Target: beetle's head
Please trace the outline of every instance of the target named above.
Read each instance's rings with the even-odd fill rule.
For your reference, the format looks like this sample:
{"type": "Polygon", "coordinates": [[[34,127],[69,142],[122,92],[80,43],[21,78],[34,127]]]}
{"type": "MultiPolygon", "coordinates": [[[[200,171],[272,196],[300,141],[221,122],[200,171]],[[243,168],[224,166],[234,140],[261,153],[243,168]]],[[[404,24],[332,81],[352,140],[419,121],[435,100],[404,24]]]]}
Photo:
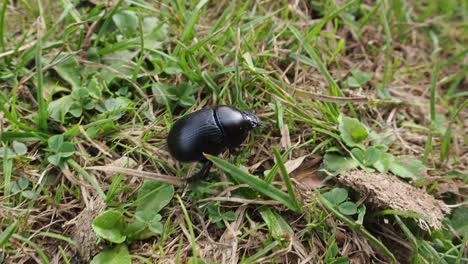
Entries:
{"type": "Polygon", "coordinates": [[[260,125],[260,121],[258,117],[251,112],[247,111],[245,111],[243,112],[244,118],[247,122],[248,121],[249,124],[251,129],[252,129],[260,125]]]}

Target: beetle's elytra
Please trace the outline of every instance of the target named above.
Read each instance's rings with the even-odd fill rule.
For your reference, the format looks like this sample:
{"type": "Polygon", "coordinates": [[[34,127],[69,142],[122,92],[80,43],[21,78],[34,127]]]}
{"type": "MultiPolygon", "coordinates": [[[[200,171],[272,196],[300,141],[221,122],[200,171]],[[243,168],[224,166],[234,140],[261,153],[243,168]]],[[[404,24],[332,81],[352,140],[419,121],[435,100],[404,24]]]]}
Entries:
{"type": "Polygon", "coordinates": [[[203,153],[214,155],[218,155],[227,149],[233,149],[241,145],[243,141],[247,138],[249,131],[256,127],[259,123],[259,119],[252,112],[242,111],[230,106],[218,106],[212,108],[208,107],[187,115],[176,121],[170,131],[167,139],[167,143],[170,154],[177,160],[181,162],[204,162],[204,165],[199,172],[188,180],[194,180],[203,177],[208,171],[212,164],[203,155],[203,153]]]}

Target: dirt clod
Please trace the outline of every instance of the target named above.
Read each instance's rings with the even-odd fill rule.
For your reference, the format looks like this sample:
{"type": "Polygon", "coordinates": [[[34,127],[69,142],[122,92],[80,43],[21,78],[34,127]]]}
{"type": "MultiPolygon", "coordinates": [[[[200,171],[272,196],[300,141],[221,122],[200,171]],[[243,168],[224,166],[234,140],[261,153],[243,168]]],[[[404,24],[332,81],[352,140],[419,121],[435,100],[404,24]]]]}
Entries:
{"type": "Polygon", "coordinates": [[[340,175],[337,180],[343,184],[352,187],[364,197],[366,197],[366,202],[377,208],[388,209],[393,209],[399,211],[415,213],[423,217],[415,220],[422,229],[429,231],[431,228],[438,229],[442,227],[442,220],[445,214],[449,213],[449,208],[441,201],[428,194],[424,191],[413,186],[399,179],[395,176],[389,174],[379,173],[369,173],[362,171],[350,171],[340,175]]]}

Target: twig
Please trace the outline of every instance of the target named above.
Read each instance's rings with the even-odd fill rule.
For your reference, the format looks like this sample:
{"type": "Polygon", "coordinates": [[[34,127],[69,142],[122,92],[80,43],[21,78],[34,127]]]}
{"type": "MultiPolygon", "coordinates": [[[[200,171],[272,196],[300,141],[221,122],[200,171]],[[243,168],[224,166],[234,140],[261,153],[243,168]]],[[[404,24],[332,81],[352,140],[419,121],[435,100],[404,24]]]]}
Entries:
{"type": "Polygon", "coordinates": [[[185,181],[181,179],[171,176],[163,175],[163,174],[147,172],[143,171],[136,170],[124,168],[111,166],[93,166],[91,167],[86,167],[87,170],[95,170],[114,173],[121,173],[126,175],[133,176],[149,180],[157,181],[174,185],[181,186],[185,184],[185,181]]]}

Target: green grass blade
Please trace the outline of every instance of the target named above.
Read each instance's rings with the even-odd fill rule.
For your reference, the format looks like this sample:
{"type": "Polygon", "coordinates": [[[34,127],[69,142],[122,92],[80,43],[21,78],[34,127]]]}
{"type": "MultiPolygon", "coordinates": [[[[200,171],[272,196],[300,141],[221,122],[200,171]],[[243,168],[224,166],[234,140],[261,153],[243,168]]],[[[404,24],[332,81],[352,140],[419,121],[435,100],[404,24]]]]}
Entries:
{"type": "Polygon", "coordinates": [[[4,24],[5,14],[9,0],[4,0],[0,11],[0,52],[4,52],[6,48],[5,46],[5,42],[4,37],[5,39],[4,32],[4,24]]]}
{"type": "Polygon", "coordinates": [[[194,30],[195,24],[196,24],[201,13],[201,9],[208,3],[208,0],[201,0],[196,6],[195,8],[190,15],[189,19],[182,34],[182,39],[184,43],[187,43],[194,35],[194,30]]]}
{"type": "Polygon", "coordinates": [[[95,178],[89,174],[88,173],[85,169],[80,166],[77,162],[72,159],[67,159],[67,164],[69,165],[79,173],[83,178],[89,182],[103,199],[106,199],[106,195],[105,194],[101,187],[95,178]]]}
{"type": "Polygon", "coordinates": [[[38,129],[43,132],[48,132],[47,118],[48,120],[48,114],[47,105],[44,96],[43,74],[41,57],[42,59],[42,49],[41,40],[39,37],[36,47],[36,57],[35,61],[36,67],[37,89],[37,100],[38,104],[37,123],[38,129]]]}
{"type": "Polygon", "coordinates": [[[12,159],[8,157],[8,145],[6,144],[2,144],[4,149],[4,152],[2,153],[3,159],[2,158],[3,164],[3,169],[4,195],[3,193],[4,199],[4,204],[8,204],[9,200],[9,196],[11,192],[11,179],[12,173],[13,163],[12,159]]]}
{"type": "Polygon", "coordinates": [[[325,209],[333,214],[337,218],[342,221],[352,229],[365,237],[382,251],[386,255],[392,260],[392,264],[397,262],[395,257],[391,251],[379,240],[370,233],[361,225],[351,220],[347,217],[342,214],[337,210],[333,206],[329,201],[318,192],[317,191],[317,195],[320,202],[325,208],[325,209]]]}
{"type": "Polygon", "coordinates": [[[208,158],[210,160],[217,166],[237,180],[250,186],[255,190],[268,197],[280,202],[290,209],[295,212],[300,212],[302,208],[298,208],[297,203],[293,200],[285,193],[269,184],[263,180],[252,175],[244,171],[238,167],[220,158],[210,155],[206,155],[208,158]]]}
{"type": "Polygon", "coordinates": [[[276,161],[278,164],[286,186],[288,191],[289,198],[295,203],[297,209],[298,207],[300,211],[302,211],[302,207],[300,205],[295,193],[293,185],[289,175],[287,171],[281,155],[276,147],[273,147],[273,151],[275,156],[276,161]]]}
{"type": "Polygon", "coordinates": [[[0,248],[2,248],[7,244],[9,240],[12,236],[16,230],[17,224],[15,223],[11,223],[0,235],[0,248]]]}
{"type": "Polygon", "coordinates": [[[47,256],[43,250],[35,243],[30,239],[28,238],[23,237],[17,234],[14,234],[13,237],[28,245],[34,249],[41,259],[43,264],[49,264],[50,262],[49,258],[47,256]]]}
{"type": "Polygon", "coordinates": [[[176,197],[179,203],[183,213],[188,229],[189,230],[190,238],[192,249],[193,258],[197,258],[196,239],[191,220],[186,208],[185,207],[183,202],[181,198],[177,193],[176,196],[176,197]]]}

